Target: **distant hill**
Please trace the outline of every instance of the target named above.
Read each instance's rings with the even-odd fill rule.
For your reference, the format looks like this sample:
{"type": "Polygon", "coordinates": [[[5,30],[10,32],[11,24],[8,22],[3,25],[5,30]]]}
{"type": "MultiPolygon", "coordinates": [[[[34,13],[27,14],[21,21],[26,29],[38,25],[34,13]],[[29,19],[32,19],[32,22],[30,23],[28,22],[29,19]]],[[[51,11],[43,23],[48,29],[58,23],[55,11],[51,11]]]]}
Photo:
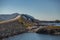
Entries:
{"type": "Polygon", "coordinates": [[[30,22],[39,23],[39,25],[42,23],[46,23],[44,24],[49,23],[60,23],[60,21],[56,20],[57,21],[44,21],[36,19],[32,16],[27,14],[24,14],[15,13],[11,14],[4,14],[2,15],[1,13],[0,17],[0,21],[2,21],[12,19],[19,15],[25,20],[30,22]]]}
{"type": "Polygon", "coordinates": [[[0,21],[2,21],[12,19],[19,15],[21,16],[26,20],[28,20],[33,21],[34,19],[35,18],[29,15],[25,14],[14,13],[12,14],[4,14],[2,15],[1,13],[0,17],[0,21]]]}
{"type": "Polygon", "coordinates": [[[1,14],[0,17],[0,21],[8,20],[14,18],[18,15],[20,14],[15,13],[13,14],[1,14]]]}

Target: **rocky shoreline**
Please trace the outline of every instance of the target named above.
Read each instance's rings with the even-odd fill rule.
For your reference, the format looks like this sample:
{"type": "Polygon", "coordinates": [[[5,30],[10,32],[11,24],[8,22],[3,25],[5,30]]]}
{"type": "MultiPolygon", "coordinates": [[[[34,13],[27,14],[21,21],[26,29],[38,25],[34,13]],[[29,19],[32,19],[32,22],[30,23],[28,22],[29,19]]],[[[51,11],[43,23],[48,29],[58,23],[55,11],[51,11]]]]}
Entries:
{"type": "Polygon", "coordinates": [[[47,34],[56,35],[60,35],[60,32],[58,32],[54,30],[49,30],[41,29],[39,30],[35,33],[43,34],[47,34]]]}
{"type": "MultiPolygon", "coordinates": [[[[18,35],[23,33],[32,32],[27,30],[26,31],[20,32],[14,34],[8,35],[7,36],[0,36],[0,39],[7,38],[12,36],[18,35]]],[[[38,34],[50,34],[50,35],[60,35],[60,32],[54,33],[53,34],[52,33],[43,32],[43,29],[41,33],[40,31],[36,32],[35,33],[38,33],[38,34]]],[[[34,33],[34,32],[33,33],[34,33]]]]}
{"type": "Polygon", "coordinates": [[[4,36],[0,36],[0,39],[6,38],[17,35],[24,33],[27,33],[25,31],[23,32],[21,32],[9,35],[4,36]]]}

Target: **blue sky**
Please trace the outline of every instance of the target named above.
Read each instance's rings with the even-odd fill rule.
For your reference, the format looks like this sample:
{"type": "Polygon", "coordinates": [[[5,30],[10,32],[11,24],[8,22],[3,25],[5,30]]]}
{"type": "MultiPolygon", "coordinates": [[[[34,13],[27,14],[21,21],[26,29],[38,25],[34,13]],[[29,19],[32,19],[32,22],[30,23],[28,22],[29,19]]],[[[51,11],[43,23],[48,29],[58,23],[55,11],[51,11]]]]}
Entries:
{"type": "Polygon", "coordinates": [[[36,19],[43,20],[58,20],[56,19],[60,20],[60,4],[59,6],[60,2],[59,0],[0,0],[0,14],[8,14],[17,13],[24,14],[28,14],[36,18],[36,19]]]}

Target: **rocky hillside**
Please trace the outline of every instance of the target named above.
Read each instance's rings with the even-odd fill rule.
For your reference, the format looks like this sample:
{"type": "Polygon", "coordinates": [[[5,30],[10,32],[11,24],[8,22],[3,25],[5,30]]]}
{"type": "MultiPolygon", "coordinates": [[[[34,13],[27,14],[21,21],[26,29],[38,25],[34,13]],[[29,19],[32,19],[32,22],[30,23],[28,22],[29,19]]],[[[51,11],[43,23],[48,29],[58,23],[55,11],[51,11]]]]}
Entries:
{"type": "Polygon", "coordinates": [[[19,21],[20,16],[16,16],[15,18],[7,20],[0,22],[0,38],[7,37],[5,36],[10,36],[16,34],[24,32],[26,32],[26,29],[24,25],[20,22],[19,21]]]}
{"type": "Polygon", "coordinates": [[[9,14],[4,15],[0,15],[0,38],[12,35],[24,32],[28,31],[27,30],[26,28],[30,26],[33,26],[33,21],[34,23],[35,18],[31,16],[26,14],[22,14],[14,13],[15,14],[7,15],[9,14]]]}

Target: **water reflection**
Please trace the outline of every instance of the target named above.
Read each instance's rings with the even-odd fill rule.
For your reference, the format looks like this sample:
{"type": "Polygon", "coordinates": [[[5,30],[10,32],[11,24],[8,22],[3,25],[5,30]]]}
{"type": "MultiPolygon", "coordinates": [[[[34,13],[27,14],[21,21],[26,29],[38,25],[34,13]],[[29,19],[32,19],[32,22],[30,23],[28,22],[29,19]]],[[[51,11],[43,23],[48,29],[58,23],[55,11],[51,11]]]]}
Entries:
{"type": "Polygon", "coordinates": [[[43,34],[31,33],[25,33],[23,34],[22,34],[11,37],[4,39],[5,40],[60,40],[60,36],[58,35],[49,35],[43,34]]]}

